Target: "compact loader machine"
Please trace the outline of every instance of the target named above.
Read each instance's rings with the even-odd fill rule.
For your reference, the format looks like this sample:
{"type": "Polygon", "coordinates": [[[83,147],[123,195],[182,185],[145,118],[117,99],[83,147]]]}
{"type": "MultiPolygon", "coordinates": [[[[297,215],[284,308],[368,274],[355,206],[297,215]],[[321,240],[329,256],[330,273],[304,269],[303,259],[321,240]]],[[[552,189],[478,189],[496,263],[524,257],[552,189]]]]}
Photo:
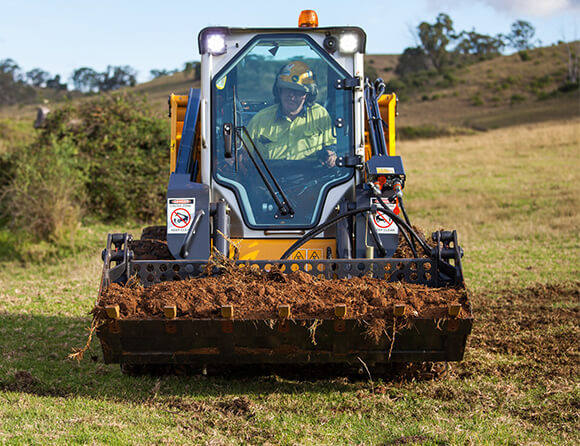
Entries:
{"type": "MultiPolygon", "coordinates": [[[[103,254],[104,266],[100,293],[113,283],[139,282],[146,287],[163,282],[221,273],[210,261],[210,255],[232,258],[236,265],[267,270],[275,267],[286,273],[298,270],[323,280],[369,277],[435,288],[450,287],[463,289],[462,254],[455,231],[437,231],[429,244],[415,232],[405,211],[403,198],[406,176],[401,158],[395,154],[395,120],[397,101],[395,94],[385,94],[385,85],[380,79],[372,84],[363,74],[366,33],[357,27],[317,27],[313,12],[302,12],[298,28],[254,29],[215,27],[203,29],[198,37],[201,57],[201,89],[191,89],[188,95],[171,95],[169,101],[172,133],[169,183],[167,191],[167,225],[164,233],[172,259],[136,260],[130,234],[110,234],[103,254]],[[307,141],[316,141],[316,132],[326,132],[326,145],[320,150],[307,146],[300,156],[291,151],[292,137],[256,127],[252,120],[257,114],[282,119],[279,86],[294,83],[304,88],[305,105],[301,120],[291,122],[288,132],[305,132],[307,141]],[[408,247],[410,258],[393,258],[400,245],[408,247]],[[288,150],[277,156],[272,155],[285,143],[288,150]],[[307,122],[300,129],[292,126],[297,122],[307,122]]],[[[107,320],[97,329],[106,362],[125,366],[149,364],[185,364],[202,367],[210,365],[320,363],[380,366],[392,361],[461,361],[472,324],[471,308],[463,308],[463,317],[457,317],[461,308],[451,304],[445,317],[435,319],[408,314],[401,306],[393,308],[393,318],[405,318],[394,343],[386,334],[378,341],[367,338],[362,321],[349,317],[348,307],[336,306],[333,318],[302,321],[294,319],[288,306],[280,305],[276,321],[236,319],[235,308],[226,306],[211,319],[191,319],[170,306],[156,318],[122,318],[118,306],[106,307],[107,320]],[[307,331],[316,321],[316,343],[307,331]]]]}

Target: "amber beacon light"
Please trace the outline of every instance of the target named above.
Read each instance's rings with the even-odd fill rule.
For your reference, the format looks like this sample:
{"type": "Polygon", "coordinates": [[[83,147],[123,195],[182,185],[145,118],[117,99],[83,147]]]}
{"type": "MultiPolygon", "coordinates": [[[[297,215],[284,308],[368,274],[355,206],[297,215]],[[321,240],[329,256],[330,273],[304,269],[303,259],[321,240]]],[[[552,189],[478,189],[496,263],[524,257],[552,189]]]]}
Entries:
{"type": "Polygon", "coordinates": [[[318,18],[317,13],[313,10],[304,10],[300,12],[298,23],[299,27],[303,27],[312,28],[318,27],[318,18]]]}

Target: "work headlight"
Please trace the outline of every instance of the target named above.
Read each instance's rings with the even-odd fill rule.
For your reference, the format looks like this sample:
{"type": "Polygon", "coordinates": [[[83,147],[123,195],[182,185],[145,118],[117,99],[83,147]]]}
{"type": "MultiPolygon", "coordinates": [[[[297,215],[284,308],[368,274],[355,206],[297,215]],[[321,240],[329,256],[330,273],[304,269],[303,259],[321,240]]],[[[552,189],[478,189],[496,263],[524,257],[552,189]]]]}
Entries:
{"type": "Polygon", "coordinates": [[[213,55],[218,55],[226,53],[226,46],[225,37],[223,34],[219,34],[208,34],[206,37],[206,47],[209,53],[213,55]]]}
{"type": "Polygon", "coordinates": [[[354,34],[343,34],[339,39],[339,48],[340,52],[345,53],[353,53],[357,51],[359,44],[358,37],[354,34]]]}
{"type": "Polygon", "coordinates": [[[199,33],[198,40],[201,55],[207,53],[214,55],[220,55],[227,52],[226,36],[228,33],[227,28],[219,27],[212,27],[210,28],[206,28],[199,33]]]}

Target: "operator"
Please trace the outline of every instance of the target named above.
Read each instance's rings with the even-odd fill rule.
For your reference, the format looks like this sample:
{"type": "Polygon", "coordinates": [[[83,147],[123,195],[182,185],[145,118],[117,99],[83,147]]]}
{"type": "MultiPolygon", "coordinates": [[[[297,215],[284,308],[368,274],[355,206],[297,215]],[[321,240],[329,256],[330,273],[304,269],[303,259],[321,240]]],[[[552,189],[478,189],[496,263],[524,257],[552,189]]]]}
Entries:
{"type": "Polygon", "coordinates": [[[301,160],[306,159],[311,159],[316,163],[330,167],[335,167],[337,156],[333,149],[336,144],[336,138],[333,134],[332,124],[330,116],[324,107],[315,102],[318,90],[314,75],[306,63],[299,61],[292,61],[287,64],[278,72],[273,87],[273,92],[276,103],[260,111],[252,118],[247,127],[249,134],[264,158],[269,159],[301,160]]]}

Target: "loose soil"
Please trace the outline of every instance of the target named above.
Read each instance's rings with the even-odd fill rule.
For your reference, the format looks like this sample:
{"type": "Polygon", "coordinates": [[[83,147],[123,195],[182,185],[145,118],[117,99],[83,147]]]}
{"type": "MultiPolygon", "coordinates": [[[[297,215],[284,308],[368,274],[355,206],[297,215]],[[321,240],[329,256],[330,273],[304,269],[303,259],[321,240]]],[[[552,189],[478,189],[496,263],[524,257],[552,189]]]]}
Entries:
{"type": "Polygon", "coordinates": [[[297,319],[318,318],[334,318],[334,307],[338,304],[346,304],[348,318],[382,318],[393,317],[393,304],[405,304],[407,317],[443,318],[447,316],[449,303],[459,303],[463,306],[459,317],[471,317],[467,295],[464,289],[445,288],[435,289],[420,285],[387,282],[369,277],[334,280],[320,280],[300,270],[286,275],[275,269],[269,272],[236,267],[225,267],[220,275],[179,281],[159,283],[146,288],[139,285],[126,286],[111,284],[102,294],[94,311],[98,318],[105,306],[119,305],[122,318],[162,318],[164,306],[176,305],[177,316],[183,318],[221,318],[221,306],[233,305],[235,319],[277,319],[279,305],[290,304],[292,317],[297,319]]]}
{"type": "MultiPolygon", "coordinates": [[[[405,317],[444,318],[448,316],[448,304],[459,303],[462,307],[459,317],[472,317],[466,289],[445,288],[435,289],[420,285],[395,282],[391,283],[369,277],[334,280],[320,280],[300,270],[286,275],[275,268],[268,272],[238,267],[226,260],[219,275],[215,276],[160,283],[146,288],[137,284],[127,286],[112,284],[104,290],[93,312],[97,318],[104,317],[104,306],[119,305],[122,319],[164,318],[164,306],[177,306],[177,318],[221,318],[221,306],[233,305],[235,319],[277,319],[279,305],[291,305],[291,318],[300,319],[323,319],[334,318],[335,305],[346,304],[347,318],[368,319],[379,319],[392,318],[394,304],[405,304],[405,317]]],[[[137,260],[161,260],[173,259],[165,242],[165,227],[150,227],[144,229],[140,240],[133,241],[130,246],[137,260]]],[[[402,238],[396,254],[399,258],[412,257],[412,252],[402,238]]],[[[414,228],[423,239],[423,231],[419,228],[414,228]]]]}
{"type": "Polygon", "coordinates": [[[577,379],[579,375],[580,353],[578,346],[580,335],[580,281],[559,283],[534,284],[524,289],[506,289],[496,292],[484,292],[473,296],[471,300],[478,316],[478,322],[470,336],[468,350],[476,350],[511,359],[500,364],[490,364],[485,357],[474,355],[463,361],[458,371],[459,375],[463,377],[484,373],[489,376],[513,378],[514,374],[521,374],[521,379],[527,383],[556,379],[577,379]]]}

